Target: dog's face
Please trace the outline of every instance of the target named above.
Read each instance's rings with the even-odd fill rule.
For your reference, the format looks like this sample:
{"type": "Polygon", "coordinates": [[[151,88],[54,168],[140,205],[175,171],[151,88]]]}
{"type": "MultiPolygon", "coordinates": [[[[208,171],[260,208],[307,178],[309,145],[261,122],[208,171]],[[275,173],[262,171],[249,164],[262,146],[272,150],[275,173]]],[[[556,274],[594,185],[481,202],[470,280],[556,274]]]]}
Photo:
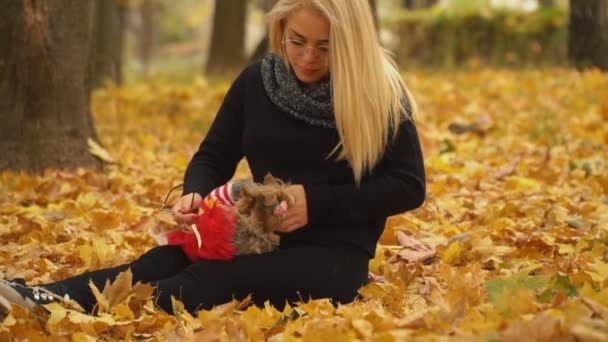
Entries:
{"type": "Polygon", "coordinates": [[[285,210],[291,203],[290,196],[286,189],[286,185],[281,181],[268,174],[264,180],[264,184],[253,183],[243,187],[240,197],[236,204],[237,211],[241,219],[245,221],[250,227],[259,229],[265,232],[273,232],[280,226],[282,219],[281,212],[285,210]]]}

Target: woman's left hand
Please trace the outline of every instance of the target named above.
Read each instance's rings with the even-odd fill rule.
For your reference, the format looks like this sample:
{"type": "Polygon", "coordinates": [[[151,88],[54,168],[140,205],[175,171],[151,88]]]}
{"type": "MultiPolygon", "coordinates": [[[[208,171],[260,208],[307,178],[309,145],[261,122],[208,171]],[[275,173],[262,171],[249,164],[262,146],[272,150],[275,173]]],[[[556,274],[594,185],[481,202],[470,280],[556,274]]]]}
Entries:
{"type": "Polygon", "coordinates": [[[303,185],[292,185],[287,187],[287,191],[293,196],[293,201],[289,205],[278,231],[286,233],[294,231],[305,226],[308,222],[307,203],[305,191],[303,185]]]}

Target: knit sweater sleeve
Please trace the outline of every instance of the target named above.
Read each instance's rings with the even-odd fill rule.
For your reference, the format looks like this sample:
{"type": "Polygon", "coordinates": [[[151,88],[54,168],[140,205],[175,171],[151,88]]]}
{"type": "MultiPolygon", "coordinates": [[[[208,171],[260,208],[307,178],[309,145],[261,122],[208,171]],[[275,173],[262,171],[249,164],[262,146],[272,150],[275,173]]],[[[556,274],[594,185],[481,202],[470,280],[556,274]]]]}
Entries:
{"type": "Polygon", "coordinates": [[[360,187],[353,184],[332,185],[328,184],[303,184],[307,199],[309,223],[354,223],[369,222],[382,219],[421,206],[425,198],[426,187],[423,160],[417,133],[413,122],[405,121],[401,125],[396,138],[389,145],[382,159],[374,169],[374,173],[361,182],[360,187]]]}
{"type": "Polygon", "coordinates": [[[232,177],[240,160],[243,156],[242,143],[243,121],[243,109],[248,69],[245,69],[235,80],[228,91],[216,116],[198,150],[193,156],[185,172],[183,194],[195,192],[204,197],[212,190],[225,183],[232,177]]]}

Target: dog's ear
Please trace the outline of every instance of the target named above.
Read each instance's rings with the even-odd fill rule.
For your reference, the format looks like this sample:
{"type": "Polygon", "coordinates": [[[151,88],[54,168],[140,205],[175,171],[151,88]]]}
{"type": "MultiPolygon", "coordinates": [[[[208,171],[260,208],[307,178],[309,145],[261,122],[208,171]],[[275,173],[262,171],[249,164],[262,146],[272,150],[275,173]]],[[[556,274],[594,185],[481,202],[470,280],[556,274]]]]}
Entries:
{"type": "Polygon", "coordinates": [[[250,184],[246,184],[241,188],[241,192],[240,197],[253,197],[255,196],[254,192],[255,192],[251,185],[250,184]]]}
{"type": "Polygon", "coordinates": [[[253,186],[248,184],[242,187],[239,199],[236,204],[238,209],[240,213],[248,215],[251,213],[255,204],[256,200],[257,193],[253,186]]]}
{"type": "Polygon", "coordinates": [[[264,178],[264,182],[263,180],[264,185],[280,185],[281,183],[278,179],[273,176],[272,175],[271,173],[267,173],[264,178]]]}

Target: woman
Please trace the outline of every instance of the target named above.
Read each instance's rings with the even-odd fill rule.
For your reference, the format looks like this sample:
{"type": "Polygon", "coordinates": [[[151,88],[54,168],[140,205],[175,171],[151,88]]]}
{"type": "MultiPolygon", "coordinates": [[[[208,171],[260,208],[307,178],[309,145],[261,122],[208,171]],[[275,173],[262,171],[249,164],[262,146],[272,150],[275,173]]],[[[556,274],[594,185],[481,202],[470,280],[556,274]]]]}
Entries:
{"type": "MultiPolygon", "coordinates": [[[[89,311],[96,302],[88,286],[89,278],[99,287],[130,266],[135,281],[151,282],[157,287],[158,305],[171,313],[171,295],[182,300],[190,312],[251,294],[256,305],[268,300],[276,307],[302,299],[328,297],[337,302],[351,302],[367,280],[369,259],[373,256],[387,217],[421,206],[425,196],[425,180],[422,157],[416,130],[411,118],[415,108],[413,100],[393,63],[379,44],[367,0],[280,0],[268,15],[270,26],[271,53],[262,60],[247,67],[233,83],[207,135],[186,170],[183,196],[173,208],[175,220],[180,223],[192,223],[201,198],[231,178],[240,159],[247,158],[255,181],[260,182],[267,172],[291,183],[289,190],[295,199],[295,204],[288,209],[281,227],[281,247],[267,254],[239,256],[229,261],[202,261],[191,263],[178,247],[157,247],[130,264],[91,272],[42,287],[60,296],[67,294],[89,311]]],[[[32,295],[36,288],[13,284],[0,287],[0,294],[15,299],[15,290],[32,302],[41,302],[32,295]]]]}

